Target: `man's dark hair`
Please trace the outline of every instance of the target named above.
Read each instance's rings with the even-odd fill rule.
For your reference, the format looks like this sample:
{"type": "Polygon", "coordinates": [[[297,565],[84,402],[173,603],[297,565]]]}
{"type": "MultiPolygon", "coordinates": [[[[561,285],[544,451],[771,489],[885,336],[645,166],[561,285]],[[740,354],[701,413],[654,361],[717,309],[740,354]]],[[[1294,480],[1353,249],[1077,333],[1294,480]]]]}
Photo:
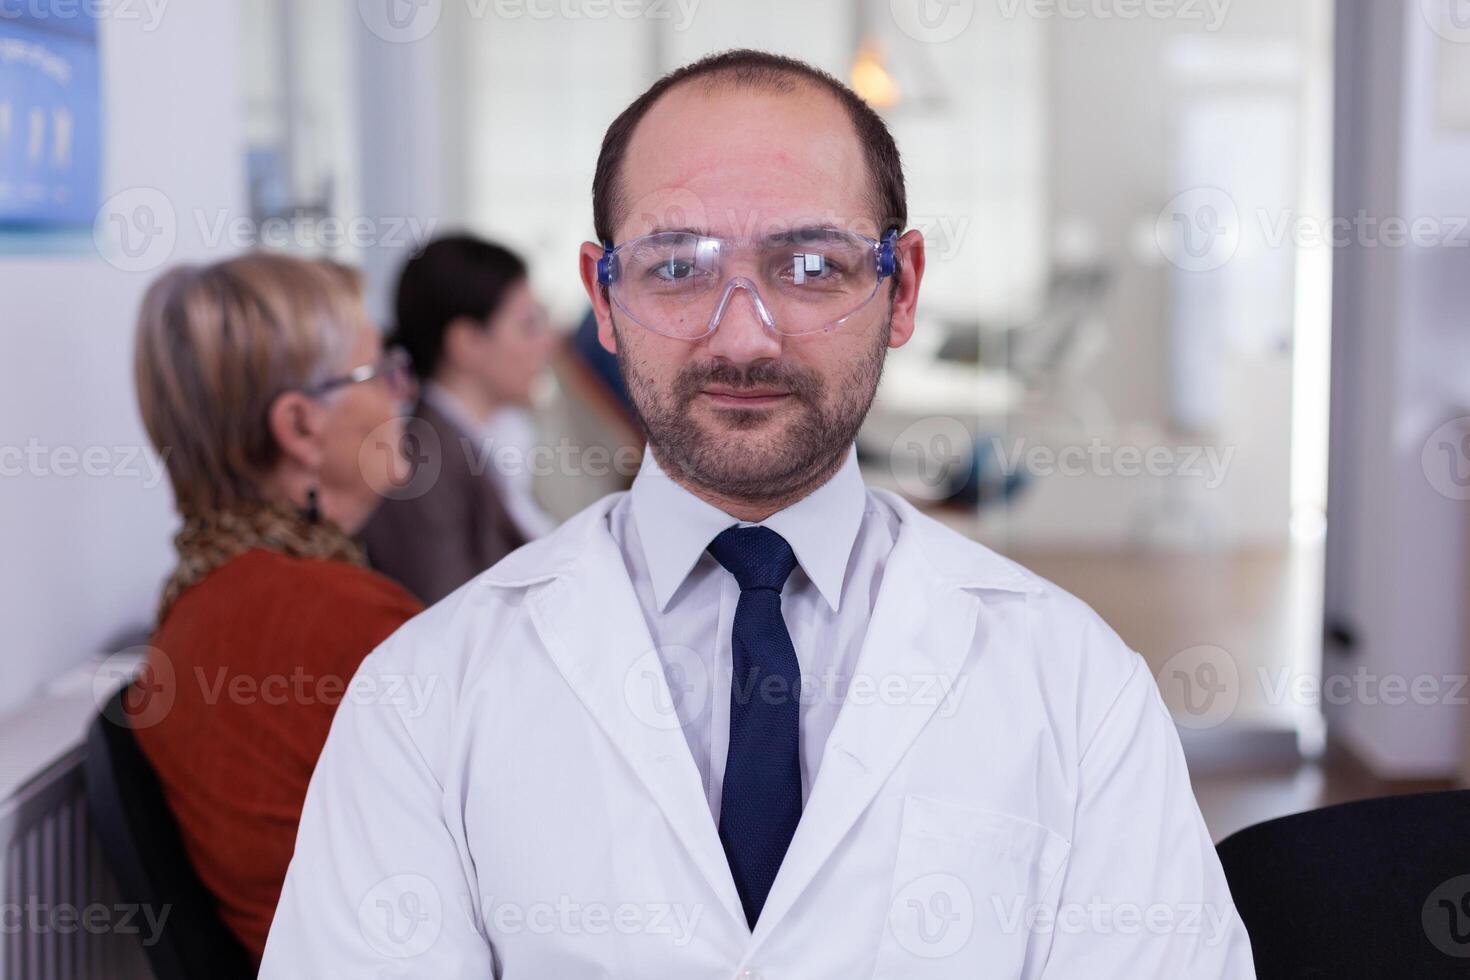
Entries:
{"type": "Polygon", "coordinates": [[[483,322],[499,308],[509,288],[527,276],[527,267],[521,258],[507,248],[469,235],[461,234],[435,238],[410,258],[400,274],[395,300],[396,328],[389,341],[406,349],[420,378],[432,378],[440,363],[447,326],[460,316],[483,322]]]}
{"type": "Polygon", "coordinates": [[[628,206],[621,185],[621,166],[634,130],[655,102],[676,85],[697,80],[712,89],[725,85],[785,93],[795,91],[803,83],[831,93],[846,109],[864,153],[873,186],[872,202],[880,236],[895,228],[902,231],[907,223],[906,193],[900,157],[894,139],[878,113],[834,76],[797,59],[752,49],[735,49],[713,54],[663,75],[612,122],[604,137],[593,181],[594,229],[600,241],[611,241],[616,226],[628,206]]]}

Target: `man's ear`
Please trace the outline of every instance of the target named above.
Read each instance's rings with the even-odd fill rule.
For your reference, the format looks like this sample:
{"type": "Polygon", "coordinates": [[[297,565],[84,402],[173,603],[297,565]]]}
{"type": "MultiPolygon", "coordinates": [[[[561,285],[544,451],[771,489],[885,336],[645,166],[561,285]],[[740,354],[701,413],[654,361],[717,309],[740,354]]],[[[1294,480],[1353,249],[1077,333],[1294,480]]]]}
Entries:
{"type": "Polygon", "coordinates": [[[898,239],[895,246],[898,254],[898,269],[893,279],[892,312],[889,346],[895,348],[902,346],[911,338],[915,325],[915,318],[919,289],[925,267],[925,245],[922,232],[912,228],[898,239]]]}
{"type": "Polygon", "coordinates": [[[610,353],[617,353],[616,338],[612,322],[611,310],[605,289],[597,280],[597,263],[604,253],[600,245],[590,242],[584,242],[579,253],[579,272],[593,309],[597,321],[599,342],[610,353]]]}
{"type": "Polygon", "coordinates": [[[278,395],[268,410],[268,424],[271,435],[280,451],[283,461],[312,472],[319,470],[323,462],[321,435],[325,420],[325,409],[320,403],[299,391],[288,391],[278,395]]]}

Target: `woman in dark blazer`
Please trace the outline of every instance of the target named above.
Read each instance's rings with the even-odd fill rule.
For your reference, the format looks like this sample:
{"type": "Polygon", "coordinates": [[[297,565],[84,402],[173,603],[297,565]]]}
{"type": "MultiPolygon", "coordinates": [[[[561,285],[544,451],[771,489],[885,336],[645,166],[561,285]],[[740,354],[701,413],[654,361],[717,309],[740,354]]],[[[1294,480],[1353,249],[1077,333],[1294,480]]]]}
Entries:
{"type": "Polygon", "coordinates": [[[421,397],[405,427],[403,450],[412,468],[407,480],[392,489],[361,535],[371,564],[428,603],[435,602],[530,539],[554,526],[532,497],[529,406],[535,385],[553,349],[554,339],[543,310],[530,289],[525,262],[506,248],[465,234],[436,238],[411,258],[401,274],[396,296],[397,330],[392,341],[408,351],[423,385],[421,397]]]}

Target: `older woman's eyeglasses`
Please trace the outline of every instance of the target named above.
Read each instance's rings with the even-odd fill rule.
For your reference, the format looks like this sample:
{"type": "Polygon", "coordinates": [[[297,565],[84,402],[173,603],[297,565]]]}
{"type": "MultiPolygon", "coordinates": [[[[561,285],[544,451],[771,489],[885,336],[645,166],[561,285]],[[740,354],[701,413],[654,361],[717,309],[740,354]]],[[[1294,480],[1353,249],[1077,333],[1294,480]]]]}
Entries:
{"type": "Polygon", "coordinates": [[[318,397],[340,388],[381,378],[395,396],[404,400],[412,399],[416,392],[416,385],[409,356],[402,348],[395,347],[387,350],[377,362],[361,366],[343,375],[329,379],[309,389],[307,393],[318,397]]]}

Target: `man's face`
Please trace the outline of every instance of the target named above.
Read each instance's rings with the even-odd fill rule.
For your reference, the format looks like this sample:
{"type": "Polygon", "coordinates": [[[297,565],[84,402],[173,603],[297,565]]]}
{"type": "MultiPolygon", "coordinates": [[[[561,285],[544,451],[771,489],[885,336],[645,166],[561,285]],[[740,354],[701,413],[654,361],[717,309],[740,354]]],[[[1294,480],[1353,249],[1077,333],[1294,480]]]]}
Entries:
{"type": "MultiPolygon", "coordinates": [[[[766,331],[746,290],[736,290],[714,333],[697,341],[666,337],[640,326],[607,302],[594,272],[600,247],[588,242],[582,250],[582,276],[595,307],[602,345],[616,353],[631,396],[661,463],[678,475],[716,493],[740,499],[774,499],[807,491],[843,458],[873,398],[886,349],[904,344],[913,330],[913,310],[923,266],[922,236],[912,230],[899,241],[901,275],[882,282],[872,300],[833,331],[787,336],[766,331]]],[[[656,231],[694,229],[704,234],[743,240],[811,226],[830,226],[878,237],[869,170],[846,112],[833,96],[805,84],[790,94],[730,89],[706,92],[697,83],[677,87],[658,101],[637,127],[623,162],[620,185],[629,207],[615,231],[615,245],[656,231]]]]}

